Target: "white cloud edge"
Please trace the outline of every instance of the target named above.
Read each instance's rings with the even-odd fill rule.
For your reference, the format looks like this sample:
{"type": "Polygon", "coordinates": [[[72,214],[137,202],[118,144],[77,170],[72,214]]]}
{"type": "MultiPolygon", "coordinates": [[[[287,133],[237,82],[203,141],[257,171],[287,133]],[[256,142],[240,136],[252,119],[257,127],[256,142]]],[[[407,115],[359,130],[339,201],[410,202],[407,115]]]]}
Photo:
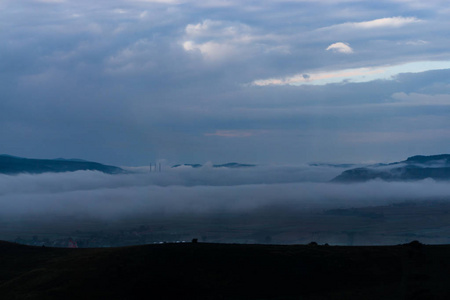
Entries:
{"type": "Polygon", "coordinates": [[[330,45],[326,48],[327,51],[331,51],[330,50],[336,53],[350,54],[354,53],[354,51],[349,45],[349,44],[341,42],[337,42],[330,45]]]}
{"type": "Polygon", "coordinates": [[[257,86],[280,85],[302,85],[306,84],[315,85],[323,85],[331,83],[350,82],[366,82],[383,79],[386,80],[392,80],[397,75],[403,73],[419,73],[427,71],[437,70],[450,69],[450,60],[448,61],[418,61],[395,65],[379,66],[357,68],[308,73],[306,76],[305,73],[301,73],[286,77],[262,79],[255,80],[249,85],[257,86]]]}
{"type": "Polygon", "coordinates": [[[326,30],[341,29],[339,28],[346,29],[367,29],[365,30],[380,28],[387,28],[385,27],[396,28],[401,27],[406,25],[420,22],[424,21],[415,17],[407,17],[397,16],[395,17],[390,17],[380,18],[368,21],[354,22],[348,22],[329,26],[320,28],[317,30],[326,30]]]}

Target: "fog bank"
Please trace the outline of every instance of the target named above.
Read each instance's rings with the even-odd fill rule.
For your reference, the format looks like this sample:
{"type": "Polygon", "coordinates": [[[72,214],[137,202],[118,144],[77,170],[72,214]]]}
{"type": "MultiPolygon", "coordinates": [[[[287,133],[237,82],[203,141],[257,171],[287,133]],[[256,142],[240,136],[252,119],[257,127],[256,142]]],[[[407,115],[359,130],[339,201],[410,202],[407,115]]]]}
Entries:
{"type": "Polygon", "coordinates": [[[436,182],[430,179],[414,182],[393,182],[373,181],[355,184],[338,184],[326,182],[343,170],[339,168],[327,167],[281,167],[277,166],[239,169],[209,168],[194,169],[190,168],[177,168],[158,173],[148,173],[109,175],[97,172],[85,171],[57,174],[48,173],[37,175],[22,174],[15,176],[0,175],[0,217],[4,219],[46,216],[52,215],[86,217],[90,219],[112,220],[137,216],[173,216],[183,214],[226,214],[247,213],[259,209],[275,207],[301,212],[313,212],[341,208],[355,208],[425,200],[429,201],[438,199],[444,201],[450,201],[450,185],[446,182],[436,182]]]}

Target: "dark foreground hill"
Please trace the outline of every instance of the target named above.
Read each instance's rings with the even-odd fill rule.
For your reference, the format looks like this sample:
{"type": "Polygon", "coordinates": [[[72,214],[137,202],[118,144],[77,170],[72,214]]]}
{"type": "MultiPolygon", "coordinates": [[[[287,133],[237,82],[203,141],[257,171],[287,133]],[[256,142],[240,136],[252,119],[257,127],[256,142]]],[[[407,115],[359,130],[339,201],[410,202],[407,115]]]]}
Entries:
{"type": "Polygon", "coordinates": [[[0,155],[0,173],[13,175],[14,174],[24,173],[37,174],[49,172],[59,173],[60,172],[70,172],[82,170],[86,170],[99,171],[104,173],[113,174],[122,173],[125,171],[118,167],[100,164],[100,163],[93,162],[75,159],[31,159],[18,157],[7,155],[0,155]]]}
{"type": "Polygon", "coordinates": [[[450,180],[450,154],[440,154],[442,155],[422,156],[421,155],[410,157],[404,161],[387,164],[380,164],[359,168],[350,169],[343,172],[331,181],[338,182],[362,182],[375,179],[379,179],[387,181],[411,181],[429,178],[437,180],[450,180]]]}
{"type": "Polygon", "coordinates": [[[143,294],[148,298],[207,299],[450,299],[450,246],[426,246],[416,243],[399,246],[375,247],[348,247],[305,245],[280,246],[268,245],[210,244],[196,243],[149,245],[118,248],[74,249],[32,247],[0,241],[0,299],[141,299],[143,294]]]}

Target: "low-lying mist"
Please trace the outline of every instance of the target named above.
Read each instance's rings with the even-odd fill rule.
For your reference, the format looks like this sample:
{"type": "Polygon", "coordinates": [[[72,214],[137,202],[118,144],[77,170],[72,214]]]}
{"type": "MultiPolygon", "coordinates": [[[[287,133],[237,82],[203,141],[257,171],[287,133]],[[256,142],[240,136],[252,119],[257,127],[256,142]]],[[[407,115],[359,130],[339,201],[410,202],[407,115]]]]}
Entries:
{"type": "MultiPolygon", "coordinates": [[[[112,175],[89,171],[56,174],[48,173],[37,175],[23,174],[14,176],[0,175],[0,219],[12,228],[14,223],[25,223],[33,219],[33,224],[61,219],[71,222],[75,229],[77,221],[86,220],[111,223],[127,220],[164,220],[173,220],[177,218],[215,218],[219,216],[231,226],[238,215],[241,221],[258,216],[260,224],[273,229],[278,225],[271,223],[272,218],[278,220],[284,214],[303,216],[321,214],[331,210],[387,206],[396,204],[434,202],[450,204],[450,183],[427,180],[412,182],[393,182],[373,181],[355,184],[339,184],[327,182],[344,169],[325,166],[270,166],[232,169],[222,168],[214,168],[206,166],[198,169],[187,167],[165,169],[161,172],[112,175]]],[[[312,224],[311,231],[317,231],[312,224]]]]}

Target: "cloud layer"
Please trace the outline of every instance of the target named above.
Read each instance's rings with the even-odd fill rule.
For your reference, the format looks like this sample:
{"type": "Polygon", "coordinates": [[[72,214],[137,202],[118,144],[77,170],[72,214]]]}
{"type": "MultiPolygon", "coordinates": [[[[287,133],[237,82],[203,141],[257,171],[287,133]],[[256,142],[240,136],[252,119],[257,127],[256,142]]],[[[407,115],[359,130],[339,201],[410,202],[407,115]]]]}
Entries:
{"type": "Polygon", "coordinates": [[[448,131],[449,116],[442,108],[450,94],[448,21],[450,13],[444,1],[382,1],[379,5],[358,1],[224,1],[160,0],[124,1],[7,1],[0,3],[0,37],[3,42],[0,52],[0,92],[2,96],[0,114],[1,153],[40,158],[75,157],[116,165],[141,165],[159,159],[166,159],[172,163],[239,161],[245,163],[305,163],[313,161],[359,162],[373,160],[399,160],[411,155],[442,153],[450,146],[448,139],[442,139],[442,133],[448,131]],[[397,136],[407,132],[407,138],[378,138],[390,134],[397,136]]]}

